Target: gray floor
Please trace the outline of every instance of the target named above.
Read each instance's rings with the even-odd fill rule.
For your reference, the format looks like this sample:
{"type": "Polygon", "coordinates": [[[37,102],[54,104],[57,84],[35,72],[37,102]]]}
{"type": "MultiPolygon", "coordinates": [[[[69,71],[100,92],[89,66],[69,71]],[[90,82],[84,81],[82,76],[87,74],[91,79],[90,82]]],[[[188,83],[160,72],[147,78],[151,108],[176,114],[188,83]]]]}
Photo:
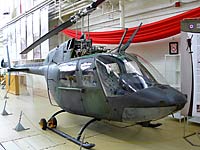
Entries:
{"type": "MultiPolygon", "coordinates": [[[[35,150],[43,149],[54,150],[79,150],[79,147],[63,138],[48,130],[46,131],[41,130],[38,123],[41,118],[45,118],[47,119],[55,112],[60,109],[59,108],[51,106],[47,98],[27,95],[24,94],[19,96],[8,94],[9,98],[7,101],[6,111],[13,114],[12,115],[4,116],[0,115],[0,150],[28,150],[26,149],[35,150]],[[23,115],[22,116],[21,124],[26,128],[31,128],[28,130],[18,132],[14,130],[14,129],[18,123],[21,110],[23,115]]],[[[196,147],[192,146],[182,138],[184,133],[184,122],[181,123],[177,120],[170,118],[165,118],[159,121],[164,124],[156,129],[148,128],[144,128],[140,126],[134,126],[123,128],[124,125],[108,122],[103,121],[92,124],[85,132],[85,140],[92,143],[95,143],[96,145],[94,149],[99,150],[162,150],[199,150],[200,147],[196,147]]],[[[70,114],[68,113],[63,113],[57,117],[58,123],[58,129],[75,136],[78,131],[83,124],[89,120],[89,118],[70,114]]],[[[199,125],[190,123],[186,128],[186,135],[200,130],[199,125]]],[[[5,101],[4,97],[5,93],[5,90],[0,90],[0,111],[3,111],[5,101]]],[[[200,144],[200,140],[198,136],[194,135],[189,139],[196,144],[200,144]]]]}

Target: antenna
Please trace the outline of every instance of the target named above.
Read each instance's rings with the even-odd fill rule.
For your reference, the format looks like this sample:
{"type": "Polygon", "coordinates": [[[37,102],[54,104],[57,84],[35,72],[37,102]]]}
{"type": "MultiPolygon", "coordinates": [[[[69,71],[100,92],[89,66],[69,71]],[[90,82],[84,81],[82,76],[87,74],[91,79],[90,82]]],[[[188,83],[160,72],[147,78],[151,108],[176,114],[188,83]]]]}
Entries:
{"type": "Polygon", "coordinates": [[[125,37],[128,30],[128,28],[125,28],[123,35],[120,41],[119,46],[117,51],[119,54],[120,50],[120,49],[124,40],[125,37]]]}
{"type": "Polygon", "coordinates": [[[90,17],[89,16],[91,14],[88,14],[88,35],[88,39],[90,39],[89,26],[90,17]]]}
{"type": "Polygon", "coordinates": [[[125,52],[125,51],[130,45],[132,41],[136,35],[140,28],[142,24],[141,22],[140,24],[131,36],[127,42],[119,51],[119,53],[124,52],[125,52]]]}

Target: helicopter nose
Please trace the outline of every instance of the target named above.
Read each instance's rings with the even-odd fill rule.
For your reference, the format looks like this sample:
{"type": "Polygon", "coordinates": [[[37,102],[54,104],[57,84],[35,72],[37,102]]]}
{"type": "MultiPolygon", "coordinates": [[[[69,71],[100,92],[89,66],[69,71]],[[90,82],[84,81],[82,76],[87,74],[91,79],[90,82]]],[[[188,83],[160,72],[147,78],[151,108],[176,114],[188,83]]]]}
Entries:
{"type": "MultiPolygon", "coordinates": [[[[135,93],[137,96],[132,95],[132,99],[136,100],[132,101],[132,105],[126,106],[123,112],[122,118],[124,122],[130,121],[139,122],[152,120],[156,120],[178,111],[182,109],[186,103],[187,101],[185,95],[180,92],[177,90],[167,85],[156,85],[156,86],[149,88],[145,89],[135,93]]],[[[130,100],[131,96],[126,100],[130,100]]]]}
{"type": "Polygon", "coordinates": [[[181,110],[183,108],[187,101],[186,96],[182,93],[175,89],[167,85],[158,85],[157,88],[161,90],[164,94],[165,92],[164,96],[165,94],[165,101],[163,101],[161,100],[160,102],[161,106],[163,102],[163,105],[176,106],[176,110],[175,111],[181,110]]]}
{"type": "Polygon", "coordinates": [[[173,88],[170,87],[169,90],[168,88],[169,92],[167,94],[168,99],[172,101],[170,102],[172,103],[177,107],[176,111],[180,110],[184,107],[187,102],[187,100],[186,95],[185,95],[177,90],[173,88]]]}
{"type": "Polygon", "coordinates": [[[156,85],[149,88],[144,89],[136,92],[120,96],[112,97],[108,97],[108,100],[112,107],[113,109],[112,114],[114,119],[115,117],[117,121],[118,120],[120,119],[118,117],[120,117],[119,112],[123,112],[121,117],[122,121],[127,122],[141,122],[160,119],[179,110],[183,108],[187,101],[185,95],[180,92],[177,90],[167,85],[156,85]],[[123,99],[123,104],[122,102],[123,99]]]}

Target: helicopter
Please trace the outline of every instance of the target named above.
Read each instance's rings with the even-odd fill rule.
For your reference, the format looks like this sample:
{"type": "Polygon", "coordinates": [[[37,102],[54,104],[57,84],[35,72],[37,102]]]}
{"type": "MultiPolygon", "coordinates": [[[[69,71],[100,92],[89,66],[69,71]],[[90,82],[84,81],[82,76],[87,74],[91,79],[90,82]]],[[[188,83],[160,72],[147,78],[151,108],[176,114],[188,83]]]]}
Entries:
{"type": "MultiPolygon", "coordinates": [[[[105,47],[92,46],[92,40],[83,38],[79,39],[72,38],[50,51],[44,62],[35,64],[19,64],[14,66],[13,68],[9,67],[8,72],[20,71],[33,74],[41,75],[45,77],[47,84],[49,98],[51,103],[51,95],[61,109],[61,110],[52,115],[48,121],[42,117],[39,124],[43,130],[48,129],[85,148],[89,149],[95,146],[95,144],[81,141],[81,137],[85,129],[93,122],[103,120],[132,123],[139,124],[145,127],[157,127],[161,125],[160,123],[154,124],[150,122],[160,119],[180,110],[183,108],[187,101],[185,95],[168,85],[163,78],[154,67],[140,56],[135,54],[129,54],[125,52],[128,47],[139,30],[142,23],[141,23],[125,44],[122,44],[125,36],[128,29],[125,30],[116,52],[111,53],[105,47]],[[91,117],[92,119],[81,128],[76,138],[69,135],[57,129],[57,121],[56,116],[62,112],[67,112],[78,115],[91,117]]],[[[76,23],[77,20],[95,10],[97,6],[101,4],[104,0],[98,0],[93,2],[87,7],[77,13],[68,20],[43,36],[24,50],[19,54],[26,54],[42,42],[66,28],[71,26],[76,23]]]]}

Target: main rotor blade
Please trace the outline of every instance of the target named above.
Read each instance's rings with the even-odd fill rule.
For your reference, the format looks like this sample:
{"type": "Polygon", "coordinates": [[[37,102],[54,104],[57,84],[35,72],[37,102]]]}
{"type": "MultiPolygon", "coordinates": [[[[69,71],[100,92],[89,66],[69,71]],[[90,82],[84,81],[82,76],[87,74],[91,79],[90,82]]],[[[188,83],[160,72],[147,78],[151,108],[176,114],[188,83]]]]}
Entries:
{"type": "Polygon", "coordinates": [[[97,1],[93,1],[90,5],[85,8],[81,10],[77,13],[74,15],[70,17],[70,19],[65,22],[54,29],[53,29],[43,36],[37,40],[20,53],[21,54],[25,54],[27,53],[40,44],[44,41],[61,31],[71,26],[75,23],[77,22],[77,20],[84,16],[85,16],[95,10],[97,6],[101,4],[101,3],[105,1],[106,0],[95,0],[97,1]]]}
{"type": "Polygon", "coordinates": [[[34,48],[40,44],[54,35],[58,33],[66,28],[70,27],[73,23],[74,22],[71,22],[70,18],[69,20],[63,23],[54,29],[53,29],[49,32],[37,40],[32,44],[29,46],[24,50],[19,54],[26,54],[34,48]]]}

